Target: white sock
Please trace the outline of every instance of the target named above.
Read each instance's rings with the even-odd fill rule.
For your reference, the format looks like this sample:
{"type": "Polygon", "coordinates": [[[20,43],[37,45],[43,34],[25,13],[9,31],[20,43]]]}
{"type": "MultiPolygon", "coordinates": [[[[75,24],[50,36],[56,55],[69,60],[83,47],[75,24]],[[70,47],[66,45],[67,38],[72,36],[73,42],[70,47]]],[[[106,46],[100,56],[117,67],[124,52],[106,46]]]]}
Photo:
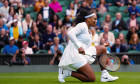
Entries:
{"type": "Polygon", "coordinates": [[[69,76],[71,76],[72,72],[73,71],[69,71],[69,76]]]}
{"type": "Polygon", "coordinates": [[[108,74],[107,70],[102,70],[101,73],[102,71],[102,75],[107,74],[108,74]]]}

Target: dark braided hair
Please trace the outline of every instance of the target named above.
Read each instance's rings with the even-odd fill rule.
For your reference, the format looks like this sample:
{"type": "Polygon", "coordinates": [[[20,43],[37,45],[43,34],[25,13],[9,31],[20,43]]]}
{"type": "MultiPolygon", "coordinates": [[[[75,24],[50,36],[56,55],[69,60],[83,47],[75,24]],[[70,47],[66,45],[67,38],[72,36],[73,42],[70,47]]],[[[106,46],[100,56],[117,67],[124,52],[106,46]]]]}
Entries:
{"type": "Polygon", "coordinates": [[[77,15],[75,21],[76,24],[83,22],[87,19],[84,17],[93,13],[92,11],[88,11],[85,9],[81,9],[79,13],[77,15]]]}

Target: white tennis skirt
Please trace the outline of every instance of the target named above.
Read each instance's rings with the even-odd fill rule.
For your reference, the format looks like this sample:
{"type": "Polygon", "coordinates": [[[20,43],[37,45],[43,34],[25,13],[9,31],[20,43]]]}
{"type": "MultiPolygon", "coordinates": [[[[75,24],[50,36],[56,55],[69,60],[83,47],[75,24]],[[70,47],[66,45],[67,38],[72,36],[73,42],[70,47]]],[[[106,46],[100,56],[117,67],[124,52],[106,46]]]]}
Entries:
{"type": "MultiPolygon", "coordinates": [[[[58,66],[69,70],[76,70],[81,67],[85,65],[87,63],[91,64],[92,63],[94,62],[96,57],[96,56],[95,57],[95,58],[91,57],[87,55],[83,55],[78,52],[78,48],[77,50],[76,48],[72,42],[69,42],[69,43],[65,49],[61,59],[58,66]]],[[[82,46],[86,52],[91,53],[89,54],[96,55],[96,51],[96,50],[95,46],[91,46],[87,47],[86,46],[85,44],[82,44],[82,46]]]]}

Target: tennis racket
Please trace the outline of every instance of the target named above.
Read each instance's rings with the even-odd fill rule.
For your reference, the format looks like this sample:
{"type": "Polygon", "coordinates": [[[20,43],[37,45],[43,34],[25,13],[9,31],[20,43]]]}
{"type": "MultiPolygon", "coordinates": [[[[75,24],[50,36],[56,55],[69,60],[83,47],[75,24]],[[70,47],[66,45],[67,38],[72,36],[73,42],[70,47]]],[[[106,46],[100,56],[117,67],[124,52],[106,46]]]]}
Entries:
{"type": "Polygon", "coordinates": [[[94,58],[99,57],[99,62],[102,67],[109,71],[117,71],[120,67],[120,59],[116,56],[112,54],[106,54],[108,53],[99,55],[93,55],[86,53],[84,54],[90,56],[94,58]]]}

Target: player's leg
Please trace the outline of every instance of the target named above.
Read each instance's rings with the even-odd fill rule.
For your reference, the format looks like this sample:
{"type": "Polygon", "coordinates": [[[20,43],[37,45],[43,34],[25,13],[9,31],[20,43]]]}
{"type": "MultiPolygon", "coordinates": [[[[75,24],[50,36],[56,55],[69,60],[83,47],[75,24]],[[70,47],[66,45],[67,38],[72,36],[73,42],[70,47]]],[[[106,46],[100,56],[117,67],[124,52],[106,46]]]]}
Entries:
{"type": "MultiPolygon", "coordinates": [[[[102,54],[107,53],[106,47],[101,45],[102,46],[98,46],[94,47],[96,48],[96,54],[98,55],[102,54]]],[[[99,62],[100,67],[101,71],[104,70],[106,69],[100,65],[100,64],[99,62]]],[[[99,60],[99,56],[97,59],[99,60]]]]}
{"type": "MultiPolygon", "coordinates": [[[[99,64],[101,69],[102,74],[101,77],[101,82],[105,82],[117,80],[118,78],[119,77],[114,77],[110,75],[107,71],[108,70],[104,70],[106,69],[100,65],[100,62],[99,64]]],[[[96,51],[97,53],[96,54],[98,55],[107,53],[106,47],[104,46],[96,46],[96,51]]],[[[99,57],[97,58],[98,60],[99,62],[99,57]]]]}
{"type": "Polygon", "coordinates": [[[71,76],[76,78],[84,82],[94,82],[96,78],[94,73],[90,65],[88,63],[86,64],[82,67],[77,70],[77,72],[72,72],[72,75],[71,76]]]}
{"type": "MultiPolygon", "coordinates": [[[[92,69],[88,63],[85,64],[81,67],[79,68],[75,71],[71,71],[60,68],[59,69],[59,73],[58,80],[61,82],[65,82],[65,80],[64,79],[69,76],[75,77],[76,78],[84,82],[91,82],[95,81],[95,75],[92,69]]],[[[75,64],[71,66],[72,67],[76,66],[75,65],[75,64]]]]}

